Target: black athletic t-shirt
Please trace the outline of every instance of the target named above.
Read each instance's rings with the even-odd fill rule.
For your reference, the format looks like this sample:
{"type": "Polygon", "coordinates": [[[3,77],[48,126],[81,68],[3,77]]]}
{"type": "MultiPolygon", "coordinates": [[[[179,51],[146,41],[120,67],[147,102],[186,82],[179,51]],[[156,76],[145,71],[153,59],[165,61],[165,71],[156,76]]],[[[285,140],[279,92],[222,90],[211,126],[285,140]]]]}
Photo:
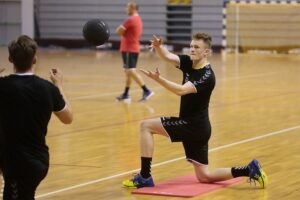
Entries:
{"type": "Polygon", "coordinates": [[[23,156],[39,160],[46,164],[49,164],[49,157],[48,148],[46,144],[45,138],[47,131],[47,126],[53,111],[61,111],[65,106],[65,102],[57,87],[51,83],[34,75],[11,75],[4,77],[0,77],[0,145],[2,148],[3,154],[7,157],[21,157],[23,156]]]}
{"type": "Polygon", "coordinates": [[[192,69],[192,61],[189,56],[185,55],[179,55],[180,61],[180,65],[179,67],[183,73],[183,79],[182,84],[183,84],[189,81],[196,87],[197,93],[193,93],[181,96],[180,111],[179,116],[183,118],[189,119],[194,121],[199,122],[208,120],[208,109],[209,105],[210,97],[215,85],[215,76],[210,64],[209,64],[204,67],[200,69],[192,69]]]}

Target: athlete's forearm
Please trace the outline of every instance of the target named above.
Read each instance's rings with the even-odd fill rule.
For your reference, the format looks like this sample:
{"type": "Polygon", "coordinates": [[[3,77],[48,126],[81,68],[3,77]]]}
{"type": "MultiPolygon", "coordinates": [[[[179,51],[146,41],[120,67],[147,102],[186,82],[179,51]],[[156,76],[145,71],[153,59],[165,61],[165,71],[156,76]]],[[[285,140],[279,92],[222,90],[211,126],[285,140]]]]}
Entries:
{"type": "Polygon", "coordinates": [[[52,82],[59,90],[66,104],[66,107],[67,111],[65,112],[68,119],[70,119],[71,122],[73,118],[73,112],[70,104],[64,92],[63,87],[63,75],[61,70],[57,68],[54,68],[50,70],[50,78],[52,82]]]}
{"type": "Polygon", "coordinates": [[[60,120],[62,122],[65,124],[69,124],[72,123],[73,119],[73,112],[69,102],[65,95],[63,90],[62,85],[57,85],[58,88],[66,104],[64,109],[62,110],[64,111],[54,113],[56,114],[56,115],[60,120]]]}
{"type": "Polygon", "coordinates": [[[165,46],[161,45],[160,46],[155,48],[155,51],[158,56],[162,59],[166,61],[168,60],[168,53],[170,53],[165,46]]]}
{"type": "Polygon", "coordinates": [[[71,113],[72,115],[73,113],[70,103],[69,102],[69,101],[66,96],[63,89],[62,84],[57,84],[59,85],[56,85],[60,92],[66,104],[66,105],[71,113]]]}
{"type": "Polygon", "coordinates": [[[185,90],[184,86],[173,82],[166,79],[160,76],[158,79],[156,79],[154,80],[168,90],[175,94],[179,96],[181,96],[185,94],[185,90]]]}
{"type": "Polygon", "coordinates": [[[178,66],[179,64],[179,57],[175,54],[171,53],[165,46],[161,45],[157,46],[159,47],[155,47],[155,51],[158,56],[165,61],[172,64],[173,65],[178,66]]]}

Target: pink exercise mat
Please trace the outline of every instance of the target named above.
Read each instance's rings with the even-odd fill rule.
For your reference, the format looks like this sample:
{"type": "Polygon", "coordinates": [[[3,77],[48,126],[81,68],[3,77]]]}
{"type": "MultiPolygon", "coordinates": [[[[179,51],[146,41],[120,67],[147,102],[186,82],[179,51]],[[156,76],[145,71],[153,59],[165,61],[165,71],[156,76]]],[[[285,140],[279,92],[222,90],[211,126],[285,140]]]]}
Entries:
{"type": "Polygon", "coordinates": [[[133,190],[132,193],[135,194],[160,195],[163,196],[188,197],[192,197],[200,195],[226,187],[240,182],[244,180],[244,178],[242,177],[232,179],[224,181],[212,183],[210,184],[199,183],[196,178],[195,175],[188,175],[190,176],[185,176],[176,178],[172,180],[166,181],[155,185],[155,187],[146,187],[138,189],[133,190]]]}

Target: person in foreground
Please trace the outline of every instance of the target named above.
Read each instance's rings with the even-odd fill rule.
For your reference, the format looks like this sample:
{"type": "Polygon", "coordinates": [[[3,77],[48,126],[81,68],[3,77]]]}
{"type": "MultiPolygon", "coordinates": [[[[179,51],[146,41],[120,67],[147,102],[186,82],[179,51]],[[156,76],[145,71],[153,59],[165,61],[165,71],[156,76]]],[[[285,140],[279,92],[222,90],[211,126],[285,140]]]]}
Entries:
{"type": "Polygon", "coordinates": [[[8,76],[0,77],[0,103],[1,107],[0,112],[0,166],[5,182],[3,194],[3,199],[8,200],[14,199],[19,200],[33,200],[35,195],[35,191],[42,180],[46,177],[49,166],[49,152],[46,143],[47,126],[53,111],[62,123],[69,124],[73,121],[73,113],[64,93],[62,85],[63,79],[62,72],[58,69],[53,69],[49,72],[52,83],[39,77],[34,74],[34,65],[37,60],[36,52],[37,50],[37,44],[28,36],[22,35],[8,45],[9,55],[9,61],[13,63],[14,73],[8,76]]]}
{"type": "Polygon", "coordinates": [[[254,180],[258,182],[263,189],[268,185],[268,178],[257,160],[252,160],[248,165],[240,167],[224,168],[220,168],[213,171],[209,171],[208,166],[208,144],[211,134],[211,127],[208,108],[211,94],[215,86],[215,75],[207,57],[211,54],[211,36],[204,33],[197,33],[193,35],[190,45],[190,50],[189,55],[176,55],[168,51],[162,44],[162,39],[158,38],[155,35],[151,41],[152,47],[160,58],[178,68],[182,71],[183,75],[182,85],[170,81],[162,77],[158,68],[154,71],[144,70],[140,70],[146,75],[171,92],[181,97],[180,110],[179,117],[163,117],[152,119],[148,119],[141,122],[140,129],[141,167],[140,173],[134,176],[132,179],[123,181],[123,185],[127,187],[134,187],[138,188],[145,187],[154,187],[154,182],[151,173],[151,165],[154,148],[154,140],[153,135],[156,134],[170,138],[172,142],[182,142],[185,152],[187,160],[193,165],[197,179],[203,183],[209,183],[231,179],[235,177],[245,176],[250,178],[250,182],[254,180]]]}
{"type": "Polygon", "coordinates": [[[122,55],[124,71],[126,76],[125,87],[124,92],[120,96],[116,97],[117,100],[129,103],[131,100],[129,93],[130,88],[132,80],[133,80],[142,88],[143,92],[141,99],[138,101],[143,102],[149,99],[154,94],[145,84],[143,79],[136,70],[136,67],[140,50],[140,40],[142,32],[143,26],[142,20],[138,12],[138,3],[132,1],[127,4],[127,13],[129,17],[123,22],[123,24],[117,27],[116,32],[121,38],[121,42],[120,49],[122,55]]]}

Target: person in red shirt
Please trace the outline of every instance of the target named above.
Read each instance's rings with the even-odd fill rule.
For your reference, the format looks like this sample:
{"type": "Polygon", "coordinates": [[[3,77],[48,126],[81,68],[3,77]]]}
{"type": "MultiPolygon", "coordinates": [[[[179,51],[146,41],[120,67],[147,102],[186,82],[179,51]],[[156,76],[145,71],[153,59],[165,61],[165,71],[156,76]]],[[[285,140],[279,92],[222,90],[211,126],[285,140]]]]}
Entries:
{"type": "Polygon", "coordinates": [[[155,93],[147,88],[141,76],[137,73],[136,69],[136,65],[138,60],[138,56],[140,51],[140,40],[142,32],[143,25],[142,20],[138,13],[138,7],[137,3],[133,2],[129,2],[127,5],[127,13],[129,17],[123,22],[123,24],[116,28],[116,33],[121,37],[121,41],[120,50],[122,54],[123,64],[126,76],[125,91],[119,96],[115,98],[119,101],[129,102],[131,101],[129,91],[131,85],[132,79],[143,89],[143,93],[142,97],[139,101],[145,101],[151,97],[155,93]]]}

